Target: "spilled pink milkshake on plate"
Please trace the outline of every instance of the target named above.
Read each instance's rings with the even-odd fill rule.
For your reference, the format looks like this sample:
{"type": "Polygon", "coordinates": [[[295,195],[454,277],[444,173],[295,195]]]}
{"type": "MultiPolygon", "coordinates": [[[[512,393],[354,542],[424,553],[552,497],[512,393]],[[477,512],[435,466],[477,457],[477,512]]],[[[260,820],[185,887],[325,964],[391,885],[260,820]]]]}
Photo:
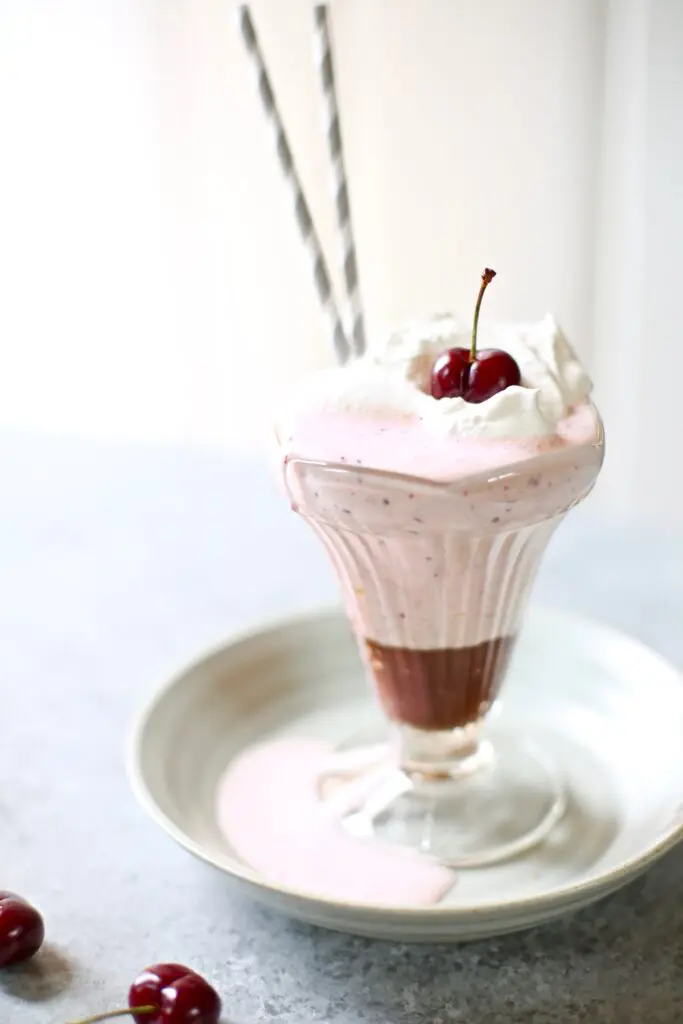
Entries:
{"type": "Polygon", "coordinates": [[[338,574],[347,610],[371,681],[394,732],[386,778],[346,822],[357,834],[376,835],[421,848],[455,866],[491,863],[540,841],[563,813],[563,789],[549,763],[521,737],[503,734],[498,743],[487,738],[484,720],[503,683],[536,573],[549,539],[569,509],[583,500],[593,487],[604,458],[603,426],[591,399],[591,383],[575,353],[551,315],[534,324],[478,324],[481,296],[494,273],[485,271],[472,326],[454,315],[437,316],[388,335],[348,364],[314,374],[290,398],[275,427],[286,487],[294,509],[308,521],[323,543],[338,574]]]}

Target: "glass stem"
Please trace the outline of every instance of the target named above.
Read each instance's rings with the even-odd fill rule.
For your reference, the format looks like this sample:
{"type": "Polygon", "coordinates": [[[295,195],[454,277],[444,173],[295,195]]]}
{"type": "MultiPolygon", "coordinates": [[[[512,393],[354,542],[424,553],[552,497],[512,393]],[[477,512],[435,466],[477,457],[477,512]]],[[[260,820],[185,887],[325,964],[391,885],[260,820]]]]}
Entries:
{"type": "Polygon", "coordinates": [[[401,769],[409,776],[427,781],[452,780],[469,776],[489,764],[492,756],[490,744],[481,741],[479,722],[474,722],[464,727],[445,731],[422,730],[408,725],[396,725],[395,739],[401,769]]]}

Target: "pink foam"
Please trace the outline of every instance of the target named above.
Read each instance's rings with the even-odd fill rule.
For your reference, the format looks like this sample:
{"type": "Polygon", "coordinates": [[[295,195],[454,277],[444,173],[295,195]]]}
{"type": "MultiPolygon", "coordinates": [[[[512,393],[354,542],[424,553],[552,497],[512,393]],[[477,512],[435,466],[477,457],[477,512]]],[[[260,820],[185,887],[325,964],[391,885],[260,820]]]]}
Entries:
{"type": "Polygon", "coordinates": [[[585,405],[578,408],[559,424],[557,434],[537,437],[503,438],[477,438],[435,435],[413,420],[386,420],[370,416],[360,417],[337,413],[309,413],[299,417],[295,433],[291,438],[281,439],[283,453],[312,460],[363,466],[443,481],[451,480],[522,461],[566,446],[593,443],[596,435],[596,415],[591,405],[585,405]]]}
{"type": "Polygon", "coordinates": [[[217,791],[217,813],[219,826],[237,856],[269,880],[319,897],[389,906],[427,906],[437,904],[455,882],[454,874],[431,858],[378,841],[357,840],[349,835],[328,815],[315,790],[320,771],[333,752],[331,744],[311,739],[283,739],[250,747],[227,768],[217,791]]]}

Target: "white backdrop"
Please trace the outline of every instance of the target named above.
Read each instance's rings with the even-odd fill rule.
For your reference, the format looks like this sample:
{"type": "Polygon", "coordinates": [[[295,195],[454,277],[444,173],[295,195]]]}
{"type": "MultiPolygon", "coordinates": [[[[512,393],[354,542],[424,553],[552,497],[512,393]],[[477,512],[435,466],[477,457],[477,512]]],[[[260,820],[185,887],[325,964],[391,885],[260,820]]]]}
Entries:
{"type": "MultiPolygon", "coordinates": [[[[0,422],[143,439],[215,441],[257,446],[270,403],[302,370],[329,360],[311,282],[228,0],[0,0],[0,422]]],[[[490,315],[531,318],[555,311],[594,374],[609,433],[609,458],[599,500],[625,513],[678,521],[683,513],[683,488],[675,474],[682,420],[678,264],[683,232],[683,5],[679,0],[338,0],[331,6],[361,271],[370,330],[425,309],[470,308],[482,266],[494,265],[500,274],[486,301],[490,315]]],[[[305,0],[262,0],[253,6],[312,204],[331,258],[336,250],[311,45],[310,6],[305,0]]]]}

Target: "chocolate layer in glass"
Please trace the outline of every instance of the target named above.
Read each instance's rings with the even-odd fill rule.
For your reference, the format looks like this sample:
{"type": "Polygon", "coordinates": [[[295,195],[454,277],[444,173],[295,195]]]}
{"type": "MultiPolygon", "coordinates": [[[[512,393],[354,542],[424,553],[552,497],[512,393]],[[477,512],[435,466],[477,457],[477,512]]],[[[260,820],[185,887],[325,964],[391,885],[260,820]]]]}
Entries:
{"type": "Polygon", "coordinates": [[[497,637],[470,646],[425,650],[388,646],[369,639],[365,641],[368,661],[381,700],[389,719],[423,730],[442,731],[465,726],[484,717],[496,698],[506,671],[515,637],[497,637]]]}

